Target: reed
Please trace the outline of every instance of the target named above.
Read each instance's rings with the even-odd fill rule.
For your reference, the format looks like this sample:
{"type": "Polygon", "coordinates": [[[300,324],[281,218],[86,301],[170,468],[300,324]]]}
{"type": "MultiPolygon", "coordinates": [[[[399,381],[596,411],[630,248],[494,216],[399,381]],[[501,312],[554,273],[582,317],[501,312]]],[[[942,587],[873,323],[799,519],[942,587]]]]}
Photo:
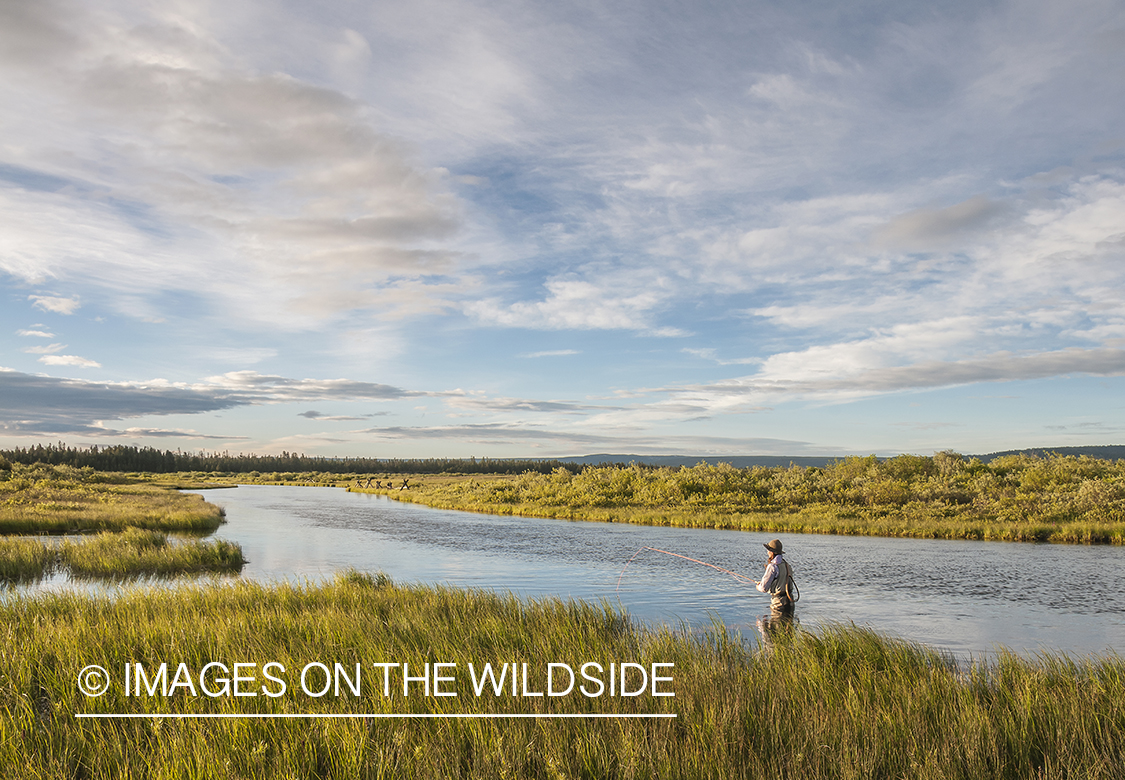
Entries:
{"type": "Polygon", "coordinates": [[[54,594],[0,603],[0,656],[6,659],[5,684],[0,687],[0,762],[9,778],[200,777],[431,778],[441,777],[774,778],[1120,777],[1125,760],[1125,663],[1120,659],[1002,656],[998,662],[962,668],[934,652],[846,625],[778,636],[769,652],[753,651],[719,626],[701,635],[641,630],[611,607],[548,599],[527,602],[486,592],[395,585],[386,579],[352,572],[322,586],[254,584],[123,593],[114,598],[54,594]],[[126,662],[186,664],[197,670],[210,661],[263,663],[271,659],[294,671],[307,662],[455,662],[462,671],[468,663],[622,661],[674,663],[674,698],[540,698],[477,696],[458,677],[456,698],[382,696],[381,684],[359,696],[205,697],[125,697],[118,684],[96,700],[80,696],[74,682],[88,663],[120,671],[126,662]],[[182,720],[167,718],[118,721],[77,720],[75,712],[141,713],[558,712],[676,712],[669,720],[182,720]]]}
{"type": "Polygon", "coordinates": [[[60,550],[60,559],[73,576],[109,579],[124,579],[147,575],[164,576],[200,573],[238,573],[245,563],[240,545],[223,540],[194,540],[171,543],[163,532],[130,527],[123,532],[103,532],[90,539],[64,543],[60,550]]]}
{"type": "Polygon", "coordinates": [[[53,568],[57,557],[54,549],[38,540],[30,539],[0,539],[0,584],[14,584],[38,580],[47,575],[53,568]]]}

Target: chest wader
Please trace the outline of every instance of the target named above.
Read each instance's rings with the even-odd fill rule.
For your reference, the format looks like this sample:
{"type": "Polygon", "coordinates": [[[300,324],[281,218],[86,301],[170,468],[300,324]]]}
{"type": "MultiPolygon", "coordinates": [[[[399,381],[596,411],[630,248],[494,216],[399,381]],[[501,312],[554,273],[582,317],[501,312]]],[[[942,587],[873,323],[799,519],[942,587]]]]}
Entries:
{"type": "Polygon", "coordinates": [[[783,558],[781,562],[784,566],[784,575],[779,567],[777,575],[772,583],[770,588],[771,602],[771,609],[785,611],[793,609],[795,603],[801,597],[791,570],[791,566],[783,558]]]}

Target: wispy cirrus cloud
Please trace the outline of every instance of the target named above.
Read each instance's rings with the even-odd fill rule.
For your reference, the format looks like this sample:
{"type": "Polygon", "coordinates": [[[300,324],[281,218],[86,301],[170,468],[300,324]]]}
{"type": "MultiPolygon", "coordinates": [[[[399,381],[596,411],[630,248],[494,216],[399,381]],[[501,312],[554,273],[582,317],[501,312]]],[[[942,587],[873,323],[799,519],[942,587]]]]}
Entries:
{"type": "Polygon", "coordinates": [[[833,349],[816,347],[802,353],[780,356],[773,363],[769,361],[758,374],[702,385],[662,389],[675,401],[689,400],[700,407],[716,411],[726,406],[743,404],[750,400],[778,399],[795,400],[802,398],[835,401],[844,401],[881,394],[997,382],[1014,382],[1082,374],[1102,377],[1125,376],[1125,350],[1072,348],[1053,352],[1021,355],[1003,352],[956,360],[920,360],[907,365],[863,365],[860,361],[832,355],[833,349]]]}
{"type": "Polygon", "coordinates": [[[642,331],[655,331],[653,311],[670,297],[664,283],[658,281],[644,286],[638,291],[622,292],[622,286],[612,285],[606,280],[590,281],[579,279],[554,279],[546,282],[547,296],[541,301],[519,301],[506,305],[498,299],[485,299],[465,304],[465,311],[483,323],[511,327],[552,330],[615,329],[642,331]]]}
{"type": "Polygon", "coordinates": [[[946,208],[921,208],[895,217],[872,232],[872,241],[875,246],[885,248],[905,249],[909,251],[931,251],[965,244],[967,239],[974,237],[1007,210],[1004,206],[981,195],[946,208]]]}
{"type": "Polygon", "coordinates": [[[580,350],[568,349],[561,350],[553,350],[539,351],[522,354],[518,357],[527,358],[556,357],[582,354],[580,350]]]}
{"type": "Polygon", "coordinates": [[[487,445],[506,443],[550,447],[557,452],[563,447],[606,449],[627,448],[636,454],[719,453],[801,454],[807,451],[808,443],[792,440],[748,437],[678,436],[647,436],[634,433],[621,435],[552,430],[511,424],[476,424],[456,426],[409,427],[398,426],[368,429],[361,432],[376,439],[399,440],[434,440],[487,445]]]}
{"type": "Polygon", "coordinates": [[[435,392],[410,390],[383,384],[341,379],[322,380],[318,379],[295,379],[274,375],[266,375],[247,370],[232,372],[208,378],[203,382],[194,386],[200,389],[225,392],[250,401],[288,402],[293,401],[338,399],[347,401],[390,400],[429,396],[440,397],[461,395],[460,391],[435,392]]]}
{"type": "MultiPolygon", "coordinates": [[[[429,287],[432,277],[455,269],[458,254],[442,246],[461,226],[461,216],[438,171],[417,164],[408,145],[378,130],[364,106],[341,91],[282,73],[256,70],[221,40],[223,29],[193,22],[190,9],[180,13],[154,5],[111,4],[95,12],[79,3],[56,0],[18,11],[5,9],[0,34],[8,54],[6,66],[21,73],[22,83],[3,90],[7,106],[28,106],[48,94],[55,108],[32,123],[15,123],[6,132],[24,146],[19,165],[4,168],[0,199],[5,214],[0,269],[33,285],[51,277],[100,288],[102,295],[128,311],[130,296],[150,297],[164,290],[199,289],[231,304],[224,312],[288,327],[318,323],[355,308],[391,315],[401,303],[411,309],[411,286],[429,287]],[[65,158],[52,153],[59,142],[73,150],[65,158]],[[29,36],[43,43],[33,54],[25,46],[29,36]]],[[[80,299],[35,294],[35,305],[50,312],[72,314],[80,299]]]]}
{"type": "Polygon", "coordinates": [[[29,354],[34,354],[47,355],[56,353],[66,348],[66,345],[59,343],[53,343],[49,345],[36,346],[23,348],[22,351],[29,354]]]}
{"type": "Polygon", "coordinates": [[[32,295],[29,298],[35,307],[44,311],[66,315],[73,314],[80,306],[80,300],[76,297],[69,297],[67,298],[54,296],[32,295]]]}

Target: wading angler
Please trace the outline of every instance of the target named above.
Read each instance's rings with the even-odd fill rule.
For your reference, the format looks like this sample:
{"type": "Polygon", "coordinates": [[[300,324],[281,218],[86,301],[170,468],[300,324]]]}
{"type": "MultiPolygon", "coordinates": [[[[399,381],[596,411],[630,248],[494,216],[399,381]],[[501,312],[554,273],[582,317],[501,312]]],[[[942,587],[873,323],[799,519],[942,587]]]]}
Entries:
{"type": "Polygon", "coordinates": [[[800,598],[793,575],[792,568],[784,558],[782,542],[777,538],[763,545],[769,553],[763,578],[755,583],[757,591],[771,595],[771,611],[776,614],[793,614],[795,602],[800,598]]]}

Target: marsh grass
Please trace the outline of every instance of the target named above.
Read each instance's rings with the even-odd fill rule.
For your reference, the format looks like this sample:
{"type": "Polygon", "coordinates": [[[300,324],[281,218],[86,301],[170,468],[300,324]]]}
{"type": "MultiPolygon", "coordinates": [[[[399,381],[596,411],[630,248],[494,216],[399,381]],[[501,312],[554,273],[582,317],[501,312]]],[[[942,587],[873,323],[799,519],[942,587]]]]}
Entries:
{"type": "Polygon", "coordinates": [[[848,626],[778,637],[771,652],[752,652],[721,628],[700,637],[640,630],[611,607],[548,599],[526,602],[485,592],[394,585],[384,578],[352,573],[320,586],[253,584],[122,594],[113,599],[75,595],[50,595],[0,604],[0,653],[8,667],[0,695],[0,763],[13,778],[206,777],[407,778],[421,777],[802,778],[1120,778],[1125,759],[1125,664],[1119,659],[1020,658],[1004,654],[997,663],[966,668],[923,648],[848,626]],[[191,697],[183,691],[169,698],[123,697],[119,672],[127,662],[186,664],[197,670],[210,661],[264,663],[272,659],[293,672],[309,662],[456,662],[460,671],[469,663],[623,661],[674,663],[674,698],[476,697],[459,675],[456,698],[382,696],[381,684],[361,694],[313,698],[295,691],[278,698],[191,697]],[[77,712],[171,713],[544,712],[676,712],[671,720],[183,720],[164,718],[118,721],[77,720],[77,712]],[[113,671],[117,682],[102,698],[86,699],[75,689],[78,671],[95,662],[113,671]]]}
{"type": "Polygon", "coordinates": [[[128,529],[123,532],[104,532],[91,537],[65,541],[59,546],[36,539],[0,539],[0,583],[13,585],[35,581],[57,571],[64,571],[77,578],[112,579],[121,580],[145,576],[162,577],[202,573],[238,573],[245,563],[240,545],[222,540],[181,540],[173,543],[162,532],[139,529],[128,529]]]}
{"type": "Polygon", "coordinates": [[[35,581],[48,575],[54,568],[57,556],[56,552],[52,547],[34,539],[0,539],[0,584],[14,584],[35,581]]]}
{"type": "Polygon", "coordinates": [[[63,544],[59,553],[60,560],[73,576],[107,579],[122,579],[141,576],[165,576],[208,572],[215,573],[238,573],[245,563],[240,545],[224,540],[187,540],[171,543],[166,535],[158,531],[133,528],[119,533],[107,532],[76,542],[68,541],[63,544]]]}
{"type": "Polygon", "coordinates": [[[349,487],[353,491],[383,493],[395,499],[446,509],[553,518],[756,531],[1097,544],[1125,544],[1125,460],[1114,463],[1091,458],[1011,456],[985,464],[946,452],[928,459],[909,455],[883,461],[873,458],[850,458],[825,468],[747,468],[700,465],[693,468],[589,467],[575,473],[561,468],[550,474],[528,473],[515,477],[423,480],[407,491],[349,487]]]}
{"type": "Polygon", "coordinates": [[[168,532],[211,533],[224,521],[221,510],[197,495],[181,493],[170,488],[141,482],[131,482],[121,475],[100,473],[88,468],[14,464],[0,481],[0,535],[68,534],[89,531],[120,531],[133,526],[168,532]]]}

